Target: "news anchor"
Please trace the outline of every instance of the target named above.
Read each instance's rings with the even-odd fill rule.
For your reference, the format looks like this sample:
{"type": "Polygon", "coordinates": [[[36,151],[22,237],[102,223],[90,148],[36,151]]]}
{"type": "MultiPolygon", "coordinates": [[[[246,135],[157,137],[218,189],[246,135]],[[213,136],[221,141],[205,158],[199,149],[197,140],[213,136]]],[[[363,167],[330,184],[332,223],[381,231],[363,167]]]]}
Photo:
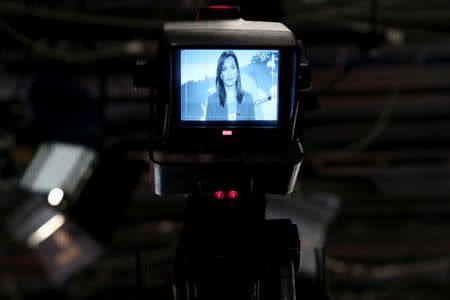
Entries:
{"type": "Polygon", "coordinates": [[[216,75],[216,92],[208,97],[206,115],[206,121],[228,121],[255,120],[254,102],[252,96],[248,92],[244,91],[241,85],[241,79],[238,60],[234,52],[230,50],[227,50],[222,53],[218,61],[216,75]]]}

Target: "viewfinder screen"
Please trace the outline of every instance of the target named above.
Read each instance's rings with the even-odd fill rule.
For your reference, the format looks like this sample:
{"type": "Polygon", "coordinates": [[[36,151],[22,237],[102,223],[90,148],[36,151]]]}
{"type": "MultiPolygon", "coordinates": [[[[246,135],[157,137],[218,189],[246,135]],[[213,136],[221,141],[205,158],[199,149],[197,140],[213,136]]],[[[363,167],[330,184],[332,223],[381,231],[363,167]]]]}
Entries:
{"type": "Polygon", "coordinates": [[[279,106],[278,100],[279,86],[279,50],[257,49],[248,50],[240,49],[181,49],[180,54],[180,103],[181,121],[219,121],[224,122],[246,121],[277,122],[279,106]]]}

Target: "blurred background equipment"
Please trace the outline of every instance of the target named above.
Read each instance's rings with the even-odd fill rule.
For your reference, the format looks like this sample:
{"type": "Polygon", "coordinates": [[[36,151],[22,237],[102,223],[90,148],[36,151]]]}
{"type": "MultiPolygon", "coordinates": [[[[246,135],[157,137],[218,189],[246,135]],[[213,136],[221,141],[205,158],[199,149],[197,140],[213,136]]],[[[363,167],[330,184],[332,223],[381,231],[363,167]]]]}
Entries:
{"type": "Polygon", "coordinates": [[[41,145],[24,174],[20,182],[22,188],[34,193],[48,195],[47,198],[49,205],[58,206],[64,198],[75,200],[92,171],[95,155],[93,151],[77,145],[54,143],[41,145]]]}
{"type": "MultiPolygon", "coordinates": [[[[170,294],[175,245],[184,220],[185,202],[183,196],[164,199],[151,194],[147,173],[148,127],[148,93],[132,88],[132,72],[137,59],[145,59],[155,51],[160,27],[164,21],[194,19],[198,7],[206,5],[204,0],[147,1],[84,0],[0,1],[0,223],[0,273],[0,299],[118,299],[134,297],[167,299],[170,294]],[[61,269],[52,269],[61,278],[58,288],[45,269],[58,261],[50,250],[33,252],[7,231],[6,220],[32,199],[18,185],[41,148],[58,144],[75,144],[96,156],[90,175],[75,202],[65,208],[49,206],[47,194],[32,212],[52,212],[28,229],[27,237],[48,222],[61,226],[37,247],[65,248],[64,261],[75,254],[78,228],[104,249],[102,255],[92,256],[84,266],[67,273],[61,269]],[[77,230],[66,228],[70,220],[77,230]]],[[[251,20],[272,20],[284,22],[305,44],[312,67],[313,91],[303,98],[299,129],[306,155],[301,172],[301,186],[284,202],[273,201],[268,213],[297,216],[300,233],[307,222],[316,243],[325,244],[327,281],[331,294],[336,299],[448,299],[450,295],[449,279],[450,251],[450,150],[450,5],[449,1],[387,0],[285,0],[281,1],[240,1],[243,18],[251,20]]],[[[318,295],[314,275],[298,274],[297,291],[304,297],[318,295]]],[[[35,217],[21,219],[16,230],[34,222],[35,217]]],[[[314,265],[309,257],[303,266],[314,265]]],[[[56,189],[51,198],[61,195],[56,189]]]]}
{"type": "Polygon", "coordinates": [[[100,245],[95,241],[84,231],[76,225],[65,215],[46,204],[38,199],[30,199],[26,203],[18,208],[7,220],[7,225],[8,229],[16,240],[28,247],[37,257],[47,273],[50,283],[55,286],[60,286],[71,276],[93,262],[100,254],[102,250],[100,245]]]}

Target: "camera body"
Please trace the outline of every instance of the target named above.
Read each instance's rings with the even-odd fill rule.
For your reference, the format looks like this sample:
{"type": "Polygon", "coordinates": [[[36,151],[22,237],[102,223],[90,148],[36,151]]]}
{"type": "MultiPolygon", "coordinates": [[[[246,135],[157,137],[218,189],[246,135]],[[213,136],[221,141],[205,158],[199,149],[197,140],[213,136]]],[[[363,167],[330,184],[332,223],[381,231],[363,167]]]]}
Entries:
{"type": "Polygon", "coordinates": [[[150,153],[152,186],[155,193],[160,195],[173,194],[194,194],[207,195],[221,185],[238,186],[246,193],[267,193],[286,194],[292,192],[303,157],[301,145],[294,135],[299,103],[299,91],[310,89],[311,81],[310,70],[301,44],[290,30],[281,23],[245,21],[241,19],[165,23],[159,45],[157,59],[143,67],[141,74],[146,74],[142,82],[151,82],[151,119],[150,123],[151,141],[150,153]],[[233,109],[225,103],[219,103],[221,84],[223,93],[231,84],[226,80],[233,81],[238,99],[237,112],[230,113],[233,109]],[[221,58],[227,53],[233,55],[235,65],[221,65],[221,58]],[[211,115],[213,104],[217,111],[228,109],[228,115],[211,115]]]}

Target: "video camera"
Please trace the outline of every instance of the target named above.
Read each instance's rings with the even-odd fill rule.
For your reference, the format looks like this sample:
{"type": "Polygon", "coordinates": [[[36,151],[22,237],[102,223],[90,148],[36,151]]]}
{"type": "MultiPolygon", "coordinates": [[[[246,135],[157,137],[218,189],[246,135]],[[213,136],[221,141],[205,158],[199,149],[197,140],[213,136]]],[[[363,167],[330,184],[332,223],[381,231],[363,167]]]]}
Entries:
{"type": "Polygon", "coordinates": [[[204,178],[226,173],[229,168],[232,174],[236,168],[244,168],[265,193],[285,194],[292,191],[303,155],[301,147],[294,134],[297,114],[299,107],[299,91],[308,90],[311,84],[310,69],[301,44],[290,30],[280,23],[245,21],[241,19],[167,23],[164,25],[157,58],[141,66],[135,81],[136,86],[152,86],[151,123],[152,142],[150,153],[154,191],[160,195],[176,193],[189,194],[198,192],[199,183],[204,178]],[[223,98],[230,83],[235,85],[232,95],[237,93],[237,104],[233,109],[223,98]],[[231,62],[231,67],[236,69],[222,76],[224,61],[231,62]],[[230,75],[229,82],[223,81],[222,77],[230,75]]]}
{"type": "MultiPolygon", "coordinates": [[[[295,299],[294,270],[298,269],[300,248],[297,227],[289,220],[265,220],[265,194],[288,194],[293,190],[303,157],[303,150],[294,132],[299,108],[299,92],[309,90],[311,83],[310,69],[301,43],[287,27],[280,23],[247,21],[233,18],[166,23],[162,31],[157,57],[136,68],[135,86],[151,88],[151,118],[150,122],[151,142],[150,152],[152,188],[159,195],[188,194],[187,213],[187,225],[180,236],[175,263],[176,299],[295,299]]],[[[221,15],[210,11],[209,16],[221,15]]]]}

